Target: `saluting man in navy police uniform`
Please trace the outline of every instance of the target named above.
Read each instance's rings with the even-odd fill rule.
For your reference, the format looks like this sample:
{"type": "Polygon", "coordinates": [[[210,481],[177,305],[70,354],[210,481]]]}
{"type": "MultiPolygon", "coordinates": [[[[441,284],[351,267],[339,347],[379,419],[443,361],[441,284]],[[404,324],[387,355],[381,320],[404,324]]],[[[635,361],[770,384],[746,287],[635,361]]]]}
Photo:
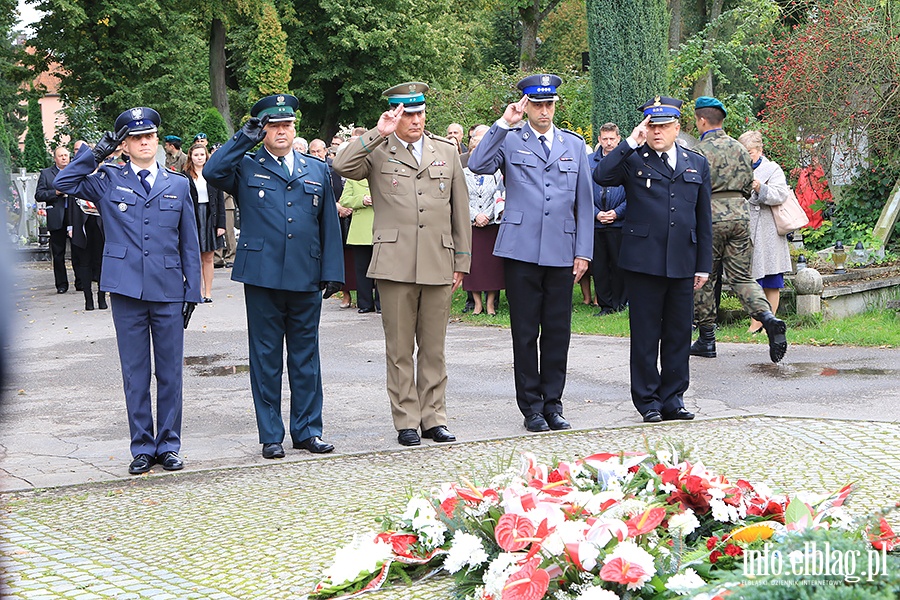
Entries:
{"type": "Polygon", "coordinates": [[[567,430],[571,426],[563,416],[561,397],[563,392],[571,327],[572,287],[586,272],[593,250],[593,203],[589,164],[583,137],[552,125],[558,88],[562,81],[557,75],[534,75],[523,79],[516,84],[523,94],[522,100],[507,107],[502,118],[494,124],[468,158],[468,168],[476,174],[493,174],[499,168],[504,174],[507,191],[506,204],[493,254],[503,258],[512,333],[517,404],[525,417],[527,431],[567,430]]]}
{"type": "Polygon", "coordinates": [[[100,290],[111,294],[112,313],[117,337],[131,437],[131,451],[134,458],[129,467],[130,474],[145,473],[157,462],[166,470],[182,470],[183,462],[178,453],[181,445],[184,333],[193,308],[200,300],[200,258],[197,228],[187,177],[167,170],[157,163],[159,114],[151,108],[137,107],[122,113],[115,122],[116,133],[107,132],[92,150],[83,142],[75,159],[56,178],[54,187],[64,192],[93,202],[101,214],[105,235],[100,290]],[[157,388],[157,415],[155,433],[150,392],[151,364],[151,337],[157,388]],[[122,165],[103,162],[123,141],[130,161],[122,165]]]}
{"type": "Polygon", "coordinates": [[[298,99],[286,93],[264,97],[251,108],[251,118],[231,139],[212,155],[203,170],[204,177],[213,185],[233,195],[241,213],[241,232],[231,279],[244,283],[248,328],[251,385],[263,458],[284,458],[283,441],[285,430],[281,414],[281,396],[285,341],[291,393],[290,430],[293,447],[316,453],[331,452],[335,447],[321,440],[323,395],[318,340],[318,329],[324,288],[326,299],[341,288],[344,279],[342,241],[335,200],[325,162],[292,150],[298,99]],[[254,153],[248,152],[262,141],[264,146],[254,153]]]}
{"type": "Polygon", "coordinates": [[[594,172],[595,183],[606,186],[624,185],[628,204],[618,264],[624,271],[629,310],[631,340],[630,361],[632,401],[645,422],[694,419],[694,414],[685,409],[682,396],[689,386],[689,347],[693,314],[693,291],[706,283],[712,264],[712,232],[710,170],[706,158],[675,143],[680,127],[680,100],[658,96],[640,107],[645,117],[627,139],[623,141],[598,164],[594,172]]]}

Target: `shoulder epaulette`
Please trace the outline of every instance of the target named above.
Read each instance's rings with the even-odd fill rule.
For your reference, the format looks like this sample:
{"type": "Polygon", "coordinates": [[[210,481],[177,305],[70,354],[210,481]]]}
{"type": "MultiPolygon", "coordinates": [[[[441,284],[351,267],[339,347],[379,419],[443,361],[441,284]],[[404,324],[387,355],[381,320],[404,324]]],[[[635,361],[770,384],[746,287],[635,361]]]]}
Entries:
{"type": "Polygon", "coordinates": [[[425,131],[426,135],[431,139],[436,141],[440,141],[451,145],[456,146],[455,142],[454,142],[449,139],[445,137],[436,135],[430,132],[425,131]]]}
{"type": "Polygon", "coordinates": [[[559,128],[560,131],[567,133],[575,137],[583,142],[585,141],[583,136],[573,131],[566,129],[563,128],[559,128]]]}
{"type": "Polygon", "coordinates": [[[185,173],[177,171],[173,171],[169,169],[166,169],[169,175],[177,175],[185,178],[189,177],[185,173]]]}
{"type": "Polygon", "coordinates": [[[691,152],[698,155],[699,156],[705,156],[697,150],[696,149],[685,146],[679,144],[679,147],[683,149],[691,152]]]}
{"type": "Polygon", "coordinates": [[[315,155],[303,153],[300,153],[303,157],[308,158],[310,158],[318,161],[322,163],[327,163],[326,159],[321,158],[315,155]]]}

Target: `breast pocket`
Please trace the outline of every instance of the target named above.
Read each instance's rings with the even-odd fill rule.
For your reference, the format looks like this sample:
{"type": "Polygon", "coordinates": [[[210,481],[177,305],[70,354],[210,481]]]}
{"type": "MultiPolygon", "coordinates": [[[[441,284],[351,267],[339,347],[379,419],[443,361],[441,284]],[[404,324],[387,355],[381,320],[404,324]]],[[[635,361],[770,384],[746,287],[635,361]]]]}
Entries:
{"type": "Polygon", "coordinates": [[[164,199],[160,201],[159,210],[159,222],[162,227],[174,228],[178,226],[181,214],[180,207],[180,203],[173,200],[168,200],[164,199]]]}
{"type": "Polygon", "coordinates": [[[121,221],[127,223],[132,223],[135,219],[135,207],[137,200],[136,194],[132,191],[128,191],[115,189],[111,195],[110,200],[113,204],[112,210],[108,211],[113,213],[121,221]]]}
{"type": "Polygon", "coordinates": [[[536,180],[538,169],[538,160],[536,156],[532,154],[525,154],[517,152],[513,152],[509,158],[509,163],[513,166],[507,170],[506,175],[511,179],[527,183],[530,183],[536,180]]]}
{"type": "Polygon", "coordinates": [[[446,166],[430,166],[428,169],[429,177],[432,184],[432,193],[438,198],[445,198],[449,197],[450,189],[450,167],[446,166]]]}
{"type": "Polygon", "coordinates": [[[274,199],[273,195],[276,189],[275,183],[269,179],[251,177],[246,184],[250,191],[250,201],[260,208],[270,208],[274,207],[274,199]]]}
{"type": "Polygon", "coordinates": [[[685,193],[680,195],[681,198],[692,204],[696,204],[699,191],[699,186],[702,185],[702,176],[697,172],[691,172],[685,171],[682,176],[683,181],[688,184],[690,184],[685,193]]]}
{"type": "Polygon", "coordinates": [[[410,168],[401,163],[385,162],[381,167],[381,179],[383,183],[382,188],[387,193],[394,196],[404,196],[410,194],[412,187],[412,172],[410,168]]]}
{"type": "Polygon", "coordinates": [[[309,213],[316,214],[319,212],[323,197],[323,189],[321,185],[309,182],[304,182],[303,187],[307,197],[302,202],[304,210],[309,213]]]}
{"type": "Polygon", "coordinates": [[[560,174],[561,188],[572,191],[576,189],[577,183],[577,177],[578,165],[573,161],[559,161],[558,166],[560,174]]]}

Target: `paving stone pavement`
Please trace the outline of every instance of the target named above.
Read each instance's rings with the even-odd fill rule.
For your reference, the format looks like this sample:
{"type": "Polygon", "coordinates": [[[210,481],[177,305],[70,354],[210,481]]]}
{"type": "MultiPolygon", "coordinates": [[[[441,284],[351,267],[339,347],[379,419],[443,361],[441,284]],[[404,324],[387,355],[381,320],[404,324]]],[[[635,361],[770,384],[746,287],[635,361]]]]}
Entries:
{"type": "MultiPolygon", "coordinates": [[[[900,459],[900,425],[893,423],[764,417],[745,417],[667,424],[545,434],[312,460],[172,475],[7,494],[0,533],[1,567],[6,582],[1,594],[11,598],[124,598],[299,599],[308,593],[336,548],[352,538],[353,533],[377,528],[376,518],[388,512],[401,512],[409,495],[464,476],[476,482],[518,461],[519,452],[530,451],[543,460],[578,457],[596,451],[638,450],[679,442],[698,460],[724,475],[768,482],[780,491],[833,491],[852,481],[859,485],[848,506],[855,515],[870,512],[895,502],[900,459]]],[[[374,596],[386,600],[450,598],[452,579],[444,575],[409,587],[395,587],[374,596]]]]}

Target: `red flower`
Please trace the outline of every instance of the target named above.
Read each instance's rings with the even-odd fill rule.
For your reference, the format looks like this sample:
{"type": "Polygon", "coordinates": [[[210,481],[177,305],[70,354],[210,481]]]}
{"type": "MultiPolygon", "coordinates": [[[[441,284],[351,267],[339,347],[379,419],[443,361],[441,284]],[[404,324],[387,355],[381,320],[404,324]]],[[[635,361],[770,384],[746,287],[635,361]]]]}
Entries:
{"type": "Polygon", "coordinates": [[[376,537],[383,542],[391,544],[393,553],[399,556],[411,556],[409,547],[418,541],[418,537],[413,534],[396,533],[389,531],[378,534],[376,537]]]}
{"type": "Polygon", "coordinates": [[[452,518],[459,500],[457,496],[453,496],[448,498],[441,503],[440,507],[443,512],[448,518],[452,518]]]}
{"type": "Polygon", "coordinates": [[[715,564],[723,555],[720,551],[716,550],[710,554],[709,559],[711,564],[715,564]]]}
{"type": "Polygon", "coordinates": [[[719,540],[719,538],[715,536],[708,538],[706,545],[708,550],[712,550],[715,547],[719,540]]]}
{"type": "Polygon", "coordinates": [[[628,536],[633,537],[650,532],[660,525],[666,514],[666,509],[659,507],[649,509],[642,514],[631,518],[626,523],[628,530],[628,536]]]}
{"type": "Polygon", "coordinates": [[[884,517],[881,517],[879,523],[879,535],[869,532],[867,527],[867,533],[869,541],[876,550],[883,550],[890,552],[900,545],[898,538],[884,517]]]}
{"type": "Polygon", "coordinates": [[[495,529],[495,538],[499,546],[504,550],[508,552],[517,552],[522,550],[528,546],[535,533],[535,528],[532,522],[528,518],[511,513],[506,513],[499,519],[495,529]]]}
{"type": "Polygon", "coordinates": [[[539,600],[543,598],[549,586],[550,577],[547,571],[536,567],[540,564],[540,558],[535,558],[527,563],[522,569],[509,577],[503,589],[501,600],[539,600]]]}
{"type": "Polygon", "coordinates": [[[735,557],[743,555],[743,551],[741,547],[735,544],[727,544],[724,551],[727,556],[735,557]]]}
{"type": "Polygon", "coordinates": [[[621,557],[617,557],[606,563],[600,571],[599,575],[602,580],[619,584],[626,585],[630,584],[634,585],[638,583],[648,575],[640,565],[629,562],[621,557]]]}

